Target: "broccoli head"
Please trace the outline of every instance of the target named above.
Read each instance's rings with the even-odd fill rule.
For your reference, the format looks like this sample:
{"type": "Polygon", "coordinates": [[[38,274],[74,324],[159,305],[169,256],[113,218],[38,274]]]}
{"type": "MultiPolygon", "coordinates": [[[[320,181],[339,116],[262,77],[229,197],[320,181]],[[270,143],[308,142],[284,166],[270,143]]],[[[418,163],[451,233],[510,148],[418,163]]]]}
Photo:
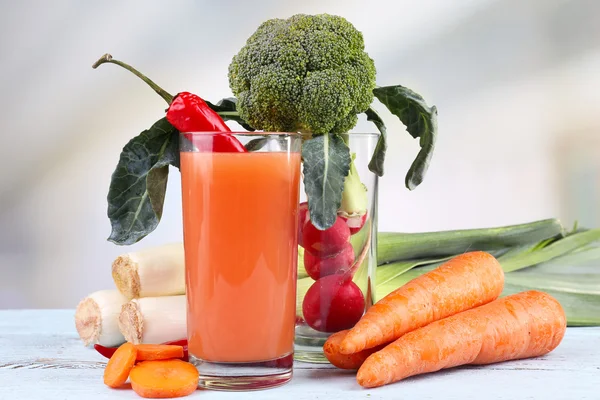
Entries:
{"type": "Polygon", "coordinates": [[[372,102],[375,85],[375,67],[373,61],[364,50],[363,36],[354,26],[342,17],[329,15],[307,15],[299,14],[287,19],[271,19],[262,24],[233,59],[229,67],[229,82],[234,95],[238,98],[237,109],[241,117],[256,129],[268,131],[300,131],[318,134],[347,132],[357,124],[357,114],[365,112],[372,102]]]}

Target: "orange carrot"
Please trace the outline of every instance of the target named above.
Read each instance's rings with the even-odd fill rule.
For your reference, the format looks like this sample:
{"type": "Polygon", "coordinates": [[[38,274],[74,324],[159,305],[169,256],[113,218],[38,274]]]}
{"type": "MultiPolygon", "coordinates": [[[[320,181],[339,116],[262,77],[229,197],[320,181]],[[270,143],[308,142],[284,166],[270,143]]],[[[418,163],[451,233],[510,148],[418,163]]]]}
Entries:
{"type": "Polygon", "coordinates": [[[437,268],[413,280],[389,294],[370,308],[361,319],[348,333],[340,345],[340,353],[350,354],[393,341],[406,333],[435,321],[486,303],[495,300],[502,292],[504,281],[504,273],[498,261],[490,254],[478,251],[462,254],[448,261],[437,268]]]}
{"type": "Polygon", "coordinates": [[[348,330],[343,330],[331,335],[323,345],[323,350],[326,357],[332,365],[342,369],[357,370],[370,355],[377,351],[381,350],[387,343],[355,353],[349,354],[341,354],[339,347],[348,330]]]}
{"type": "Polygon", "coordinates": [[[510,360],[540,356],[550,352],[558,346],[566,332],[566,317],[560,304],[551,296],[545,293],[536,291],[528,291],[499,299],[490,303],[435,322],[406,334],[380,351],[369,356],[357,372],[357,381],[361,386],[371,388],[398,381],[410,376],[468,364],[487,364],[510,360]]]}
{"type": "Polygon", "coordinates": [[[104,373],[104,383],[108,386],[114,388],[120,387],[122,385],[126,382],[130,372],[134,365],[136,360],[137,350],[133,344],[129,343],[125,343],[118,348],[108,361],[104,373]]]}
{"type": "Polygon", "coordinates": [[[192,393],[197,389],[199,377],[199,373],[193,364],[179,360],[161,360],[159,361],[144,361],[137,364],[132,370],[130,376],[131,384],[133,389],[139,396],[147,398],[171,398],[187,396],[192,393]]]}
{"type": "Polygon", "coordinates": [[[183,358],[184,354],[183,347],[176,345],[145,344],[136,344],[137,352],[137,361],[161,360],[174,359],[179,359],[183,358]]]}

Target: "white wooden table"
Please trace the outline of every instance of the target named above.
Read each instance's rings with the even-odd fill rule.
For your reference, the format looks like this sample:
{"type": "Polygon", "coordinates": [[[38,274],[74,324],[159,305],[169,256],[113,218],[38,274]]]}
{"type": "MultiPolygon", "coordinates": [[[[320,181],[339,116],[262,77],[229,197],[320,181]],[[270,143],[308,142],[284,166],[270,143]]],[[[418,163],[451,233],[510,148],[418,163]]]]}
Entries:
{"type": "MultiPolygon", "coordinates": [[[[552,353],[544,357],[480,367],[469,366],[413,378],[381,388],[368,390],[360,388],[352,374],[326,365],[296,363],[293,381],[282,387],[265,391],[236,393],[199,390],[189,397],[203,399],[311,399],[419,399],[509,399],[563,399],[567,400],[600,399],[600,328],[569,328],[561,345],[552,353]]],[[[105,359],[93,350],[83,346],[75,332],[72,310],[0,310],[0,400],[37,399],[43,400],[66,399],[90,400],[97,399],[140,399],[132,390],[111,390],[103,385],[102,378],[105,359]]]]}

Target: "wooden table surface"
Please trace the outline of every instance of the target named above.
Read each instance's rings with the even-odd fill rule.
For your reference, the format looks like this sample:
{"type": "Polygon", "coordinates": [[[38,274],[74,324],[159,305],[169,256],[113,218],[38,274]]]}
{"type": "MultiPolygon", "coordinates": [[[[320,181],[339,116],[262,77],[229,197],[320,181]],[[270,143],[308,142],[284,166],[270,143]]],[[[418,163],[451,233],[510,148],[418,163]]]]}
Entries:
{"type": "MultiPolygon", "coordinates": [[[[563,399],[567,400],[600,399],[600,328],[569,328],[561,345],[553,352],[541,358],[509,362],[481,367],[469,366],[413,378],[381,388],[368,390],[359,387],[352,373],[337,370],[328,365],[296,363],[292,381],[281,387],[264,391],[237,393],[199,390],[190,397],[202,399],[311,399],[418,399],[505,399],[509,400],[528,399],[563,399]]],[[[102,378],[105,359],[93,350],[83,346],[76,333],[73,320],[74,310],[0,310],[0,400],[37,399],[41,400],[70,399],[90,400],[97,399],[140,399],[132,390],[111,390],[103,385],[102,378]]]]}

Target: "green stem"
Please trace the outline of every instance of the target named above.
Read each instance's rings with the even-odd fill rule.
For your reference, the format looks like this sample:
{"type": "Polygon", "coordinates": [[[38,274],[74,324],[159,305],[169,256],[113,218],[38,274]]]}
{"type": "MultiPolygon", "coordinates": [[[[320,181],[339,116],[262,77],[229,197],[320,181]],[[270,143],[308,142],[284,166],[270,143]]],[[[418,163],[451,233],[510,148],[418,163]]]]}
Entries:
{"type": "Polygon", "coordinates": [[[173,96],[164,90],[154,82],[146,76],[141,73],[131,66],[118,60],[113,59],[110,54],[105,54],[91,66],[95,69],[99,66],[105,63],[110,63],[118,65],[127,70],[131,72],[135,75],[141,79],[147,84],[169,104],[173,101],[173,96]]]}

